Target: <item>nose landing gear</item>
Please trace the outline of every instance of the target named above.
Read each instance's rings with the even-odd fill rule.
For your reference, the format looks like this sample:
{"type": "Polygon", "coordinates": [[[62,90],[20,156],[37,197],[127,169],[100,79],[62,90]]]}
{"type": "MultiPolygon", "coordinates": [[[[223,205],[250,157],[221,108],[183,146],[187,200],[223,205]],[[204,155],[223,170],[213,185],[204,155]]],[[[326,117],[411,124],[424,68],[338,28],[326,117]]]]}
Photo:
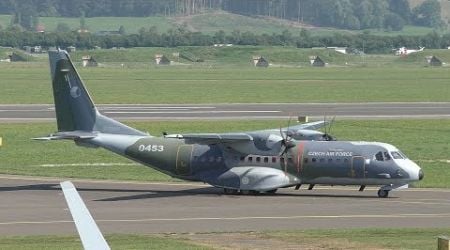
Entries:
{"type": "Polygon", "coordinates": [[[387,198],[389,194],[389,190],[387,190],[380,188],[378,191],[378,197],[381,198],[387,198]]]}

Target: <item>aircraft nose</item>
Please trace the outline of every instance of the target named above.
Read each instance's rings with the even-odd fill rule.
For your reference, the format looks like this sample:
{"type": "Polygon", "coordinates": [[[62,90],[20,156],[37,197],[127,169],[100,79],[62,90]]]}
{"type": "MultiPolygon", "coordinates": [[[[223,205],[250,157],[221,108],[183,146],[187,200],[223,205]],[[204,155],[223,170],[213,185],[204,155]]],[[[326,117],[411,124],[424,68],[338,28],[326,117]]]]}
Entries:
{"type": "Polygon", "coordinates": [[[422,180],[424,178],[424,174],[422,170],[419,170],[419,180],[422,180]]]}

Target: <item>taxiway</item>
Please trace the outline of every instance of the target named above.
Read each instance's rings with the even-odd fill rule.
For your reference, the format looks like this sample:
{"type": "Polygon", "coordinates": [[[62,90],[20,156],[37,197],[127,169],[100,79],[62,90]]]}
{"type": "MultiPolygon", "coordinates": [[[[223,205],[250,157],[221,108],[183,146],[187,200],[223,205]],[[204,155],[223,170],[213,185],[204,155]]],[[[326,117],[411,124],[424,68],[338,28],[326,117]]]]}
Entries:
{"type": "MultiPolygon", "coordinates": [[[[438,227],[450,227],[450,190],[428,189],[412,189],[390,193],[392,198],[382,199],[376,197],[376,189],[371,189],[358,193],[357,188],[323,187],[310,191],[303,189],[296,191],[292,189],[281,189],[276,195],[246,196],[231,196],[223,195],[221,190],[197,183],[147,183],[73,180],[103,233],[170,233],[277,230],[282,229],[395,227],[409,228],[438,227]]],[[[0,235],[76,234],[75,228],[60,189],[58,179],[4,176],[0,178],[0,235]]]]}
{"type": "MultiPolygon", "coordinates": [[[[393,118],[397,119],[402,118],[450,118],[450,102],[433,102],[417,103],[322,103],[264,104],[190,104],[183,105],[165,104],[135,104],[137,105],[121,104],[97,105],[100,112],[114,119],[123,120],[181,120],[186,119],[190,120],[207,119],[276,119],[300,116],[308,116],[315,118],[322,119],[324,115],[331,116],[336,116],[340,119],[388,119],[393,118]]],[[[54,106],[49,104],[18,105],[8,105],[4,104],[0,106],[0,121],[6,122],[51,121],[55,120],[55,115],[54,106]]]]}

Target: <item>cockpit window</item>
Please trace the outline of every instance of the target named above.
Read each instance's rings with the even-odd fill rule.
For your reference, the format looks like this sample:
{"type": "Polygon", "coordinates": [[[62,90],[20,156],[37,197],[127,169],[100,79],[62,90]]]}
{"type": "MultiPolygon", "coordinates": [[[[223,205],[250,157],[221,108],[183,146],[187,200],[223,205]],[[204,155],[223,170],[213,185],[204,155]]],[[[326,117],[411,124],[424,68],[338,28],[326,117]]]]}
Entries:
{"type": "Polygon", "coordinates": [[[376,154],[375,155],[375,160],[380,161],[388,161],[392,159],[391,155],[387,152],[386,151],[384,152],[381,151],[376,154]]]}
{"type": "Polygon", "coordinates": [[[375,155],[375,159],[378,161],[384,161],[382,152],[381,151],[376,154],[375,155]]]}
{"type": "Polygon", "coordinates": [[[400,152],[394,151],[392,152],[391,153],[393,158],[396,159],[404,159],[404,158],[400,152]]]}

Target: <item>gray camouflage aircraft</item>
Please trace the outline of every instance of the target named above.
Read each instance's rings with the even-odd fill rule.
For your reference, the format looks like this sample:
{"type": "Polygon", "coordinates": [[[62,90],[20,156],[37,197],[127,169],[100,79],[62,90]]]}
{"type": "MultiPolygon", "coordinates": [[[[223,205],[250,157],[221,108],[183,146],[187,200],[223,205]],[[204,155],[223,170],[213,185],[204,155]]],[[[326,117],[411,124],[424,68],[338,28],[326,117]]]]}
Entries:
{"type": "Polygon", "coordinates": [[[179,179],[204,182],[213,186],[223,188],[226,194],[237,194],[274,193],[279,188],[294,187],[298,190],[302,184],[309,184],[310,191],[315,184],[332,185],[359,185],[362,192],[367,185],[381,186],[378,192],[378,197],[387,197],[390,190],[407,187],[409,183],[421,180],[424,176],[420,167],[410,160],[397,148],[386,143],[337,141],[328,134],[313,130],[327,124],[323,121],[304,124],[286,128],[237,133],[173,134],[156,137],[132,128],[99,113],[94,104],[67,52],[63,50],[49,52],[50,64],[58,132],[49,136],[35,139],[40,140],[58,140],[65,139],[72,140],[79,146],[96,148],[101,147],[179,179]]]}

